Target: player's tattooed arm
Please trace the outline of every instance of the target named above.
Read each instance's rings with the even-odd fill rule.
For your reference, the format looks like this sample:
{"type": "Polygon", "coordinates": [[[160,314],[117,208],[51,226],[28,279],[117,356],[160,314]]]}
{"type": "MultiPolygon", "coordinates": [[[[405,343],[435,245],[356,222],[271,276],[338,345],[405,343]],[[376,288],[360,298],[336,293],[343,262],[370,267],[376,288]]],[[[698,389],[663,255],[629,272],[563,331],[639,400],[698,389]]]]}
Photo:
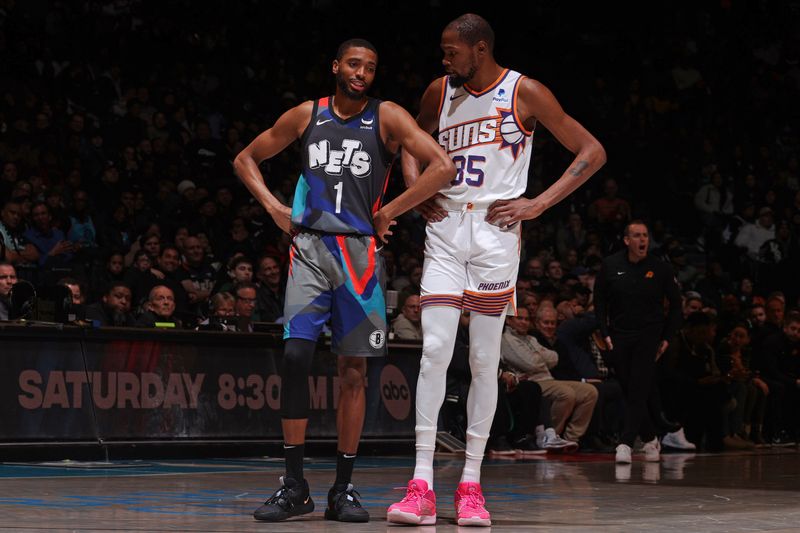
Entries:
{"type": "Polygon", "coordinates": [[[575,166],[570,169],[569,172],[572,176],[580,176],[589,166],[589,162],[581,160],[576,163],[575,166]]]}

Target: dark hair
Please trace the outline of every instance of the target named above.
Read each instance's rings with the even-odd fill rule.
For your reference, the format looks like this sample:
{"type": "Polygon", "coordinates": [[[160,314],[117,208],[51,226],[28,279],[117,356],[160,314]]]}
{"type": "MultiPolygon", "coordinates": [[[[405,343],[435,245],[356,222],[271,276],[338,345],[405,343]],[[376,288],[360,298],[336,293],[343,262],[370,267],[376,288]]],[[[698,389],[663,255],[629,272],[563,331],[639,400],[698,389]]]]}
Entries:
{"type": "Polygon", "coordinates": [[[243,263],[251,264],[251,267],[254,266],[252,260],[248,256],[244,255],[238,255],[231,259],[228,263],[228,270],[235,270],[237,266],[243,263]]]}
{"type": "Polygon", "coordinates": [[[252,282],[242,282],[236,284],[233,288],[233,294],[237,301],[239,298],[238,291],[242,289],[252,289],[256,291],[258,290],[258,286],[252,282]]]}
{"type": "Polygon", "coordinates": [[[167,250],[174,250],[178,255],[180,258],[181,253],[177,246],[171,243],[165,243],[167,244],[163,244],[160,248],[159,257],[162,257],[167,250]]]}
{"type": "Polygon", "coordinates": [[[648,233],[649,231],[649,227],[646,222],[640,219],[636,219],[627,223],[624,228],[623,232],[623,236],[629,236],[630,228],[633,225],[641,225],[648,229],[648,233]]]}
{"type": "Polygon", "coordinates": [[[444,29],[456,31],[461,40],[470,46],[474,46],[480,41],[485,41],[490,52],[493,52],[495,39],[495,35],[493,30],[487,21],[479,15],[468,13],[457,18],[448,24],[444,29]]]}
{"type": "Polygon", "coordinates": [[[120,287],[126,288],[127,290],[131,291],[130,287],[127,283],[120,281],[112,281],[107,285],[105,290],[104,295],[109,295],[115,288],[120,287]]]}
{"type": "Polygon", "coordinates": [[[377,55],[378,54],[377,50],[373,44],[368,41],[364,39],[358,38],[353,38],[347,40],[340,44],[337,51],[336,58],[337,61],[340,61],[344,55],[350,48],[359,47],[368,49],[372,51],[377,55]]]}

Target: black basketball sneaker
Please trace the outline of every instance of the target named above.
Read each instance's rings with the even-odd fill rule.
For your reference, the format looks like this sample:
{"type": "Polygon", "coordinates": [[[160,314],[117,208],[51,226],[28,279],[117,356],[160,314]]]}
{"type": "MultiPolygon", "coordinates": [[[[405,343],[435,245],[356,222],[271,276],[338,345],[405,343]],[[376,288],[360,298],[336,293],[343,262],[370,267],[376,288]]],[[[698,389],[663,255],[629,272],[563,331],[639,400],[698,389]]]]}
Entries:
{"type": "Polygon", "coordinates": [[[305,479],[300,483],[289,477],[280,477],[281,487],[261,506],[254,513],[254,519],[262,521],[275,522],[301,515],[311,513],[314,509],[314,504],[311,498],[308,483],[305,479]]]}
{"type": "Polygon", "coordinates": [[[357,496],[360,497],[359,493],[355,491],[352,484],[348,483],[346,487],[339,487],[335,486],[331,488],[328,494],[328,507],[325,512],[325,519],[346,522],[369,522],[369,513],[362,508],[357,496]]]}

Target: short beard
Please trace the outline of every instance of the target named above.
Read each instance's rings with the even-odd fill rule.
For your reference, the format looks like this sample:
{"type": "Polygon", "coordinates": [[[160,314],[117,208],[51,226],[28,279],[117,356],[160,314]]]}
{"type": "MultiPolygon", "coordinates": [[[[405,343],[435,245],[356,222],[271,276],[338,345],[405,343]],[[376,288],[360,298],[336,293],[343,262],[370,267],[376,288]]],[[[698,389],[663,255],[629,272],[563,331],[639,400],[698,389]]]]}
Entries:
{"type": "Polygon", "coordinates": [[[453,88],[457,88],[461,87],[468,82],[473,78],[477,70],[477,65],[472,65],[466,76],[451,75],[448,77],[449,85],[453,88]]]}
{"type": "Polygon", "coordinates": [[[366,90],[361,92],[356,92],[351,89],[348,82],[341,73],[337,73],[336,80],[337,86],[340,90],[345,96],[352,100],[358,101],[362,100],[366,98],[366,90]]]}

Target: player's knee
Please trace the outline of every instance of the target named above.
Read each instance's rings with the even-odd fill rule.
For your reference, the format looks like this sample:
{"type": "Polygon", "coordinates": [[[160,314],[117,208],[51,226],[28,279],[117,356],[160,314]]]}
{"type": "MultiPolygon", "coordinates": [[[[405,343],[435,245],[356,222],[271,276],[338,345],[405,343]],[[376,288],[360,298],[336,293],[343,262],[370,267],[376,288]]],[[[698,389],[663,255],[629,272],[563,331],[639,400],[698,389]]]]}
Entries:
{"type": "Polygon", "coordinates": [[[366,360],[362,358],[358,358],[358,360],[346,362],[340,358],[338,371],[341,390],[356,390],[364,388],[365,384],[366,366],[366,360]]]}
{"type": "Polygon", "coordinates": [[[420,361],[420,376],[426,376],[437,375],[445,373],[449,364],[450,359],[444,356],[440,353],[432,355],[423,355],[420,361]]]}
{"type": "Polygon", "coordinates": [[[442,336],[431,332],[423,335],[423,351],[427,358],[433,359],[434,358],[441,358],[442,354],[446,351],[447,345],[446,339],[442,336]]]}
{"type": "Polygon", "coordinates": [[[284,375],[289,376],[303,375],[307,376],[310,372],[312,363],[315,344],[310,341],[300,341],[296,339],[290,339],[286,341],[283,358],[283,365],[284,375]]]}

